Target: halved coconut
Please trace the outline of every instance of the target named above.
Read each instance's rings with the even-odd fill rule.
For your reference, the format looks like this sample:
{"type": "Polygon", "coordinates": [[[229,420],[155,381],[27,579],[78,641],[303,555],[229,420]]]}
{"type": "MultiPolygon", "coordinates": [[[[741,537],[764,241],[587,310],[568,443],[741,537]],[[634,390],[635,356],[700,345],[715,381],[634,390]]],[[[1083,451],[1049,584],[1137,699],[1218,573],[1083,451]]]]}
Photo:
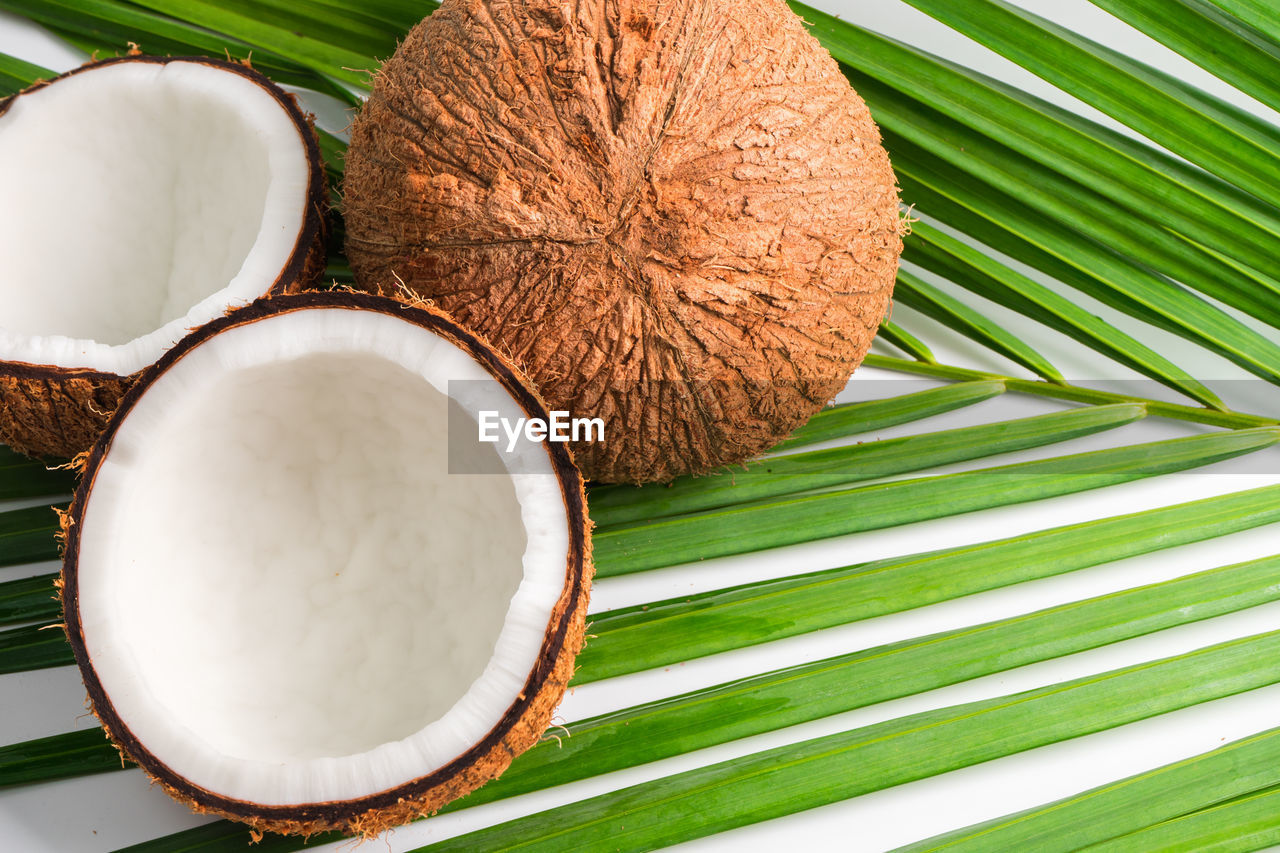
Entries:
{"type": "Polygon", "coordinates": [[[433,810],[491,779],[543,734],[566,687],[582,640],[591,571],[582,479],[563,443],[525,443],[506,456],[476,441],[476,416],[486,410],[507,418],[548,416],[537,395],[505,359],[440,313],[363,295],[310,293],[263,300],[200,329],[169,352],[130,389],[91,455],[68,521],[63,576],[65,624],[95,711],[118,747],[181,801],[273,831],[303,833],[332,829],[370,834],[433,810]],[[492,473],[459,473],[466,454],[489,454],[492,473]],[[470,427],[447,436],[450,406],[470,427]]]}
{"type": "Polygon", "coordinates": [[[205,59],[136,56],[92,63],[0,102],[0,310],[0,441],[31,454],[71,455],[90,447],[134,374],[152,363],[187,331],[262,295],[290,291],[315,281],[323,271],[325,180],[316,135],[292,96],[242,64],[205,59]]]}

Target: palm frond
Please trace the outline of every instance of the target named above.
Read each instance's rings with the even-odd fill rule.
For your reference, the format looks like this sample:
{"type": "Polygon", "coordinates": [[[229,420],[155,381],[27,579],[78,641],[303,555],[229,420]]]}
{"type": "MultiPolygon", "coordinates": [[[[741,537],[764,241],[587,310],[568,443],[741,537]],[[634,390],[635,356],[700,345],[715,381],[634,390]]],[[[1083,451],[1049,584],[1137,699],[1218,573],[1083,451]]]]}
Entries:
{"type": "MultiPolygon", "coordinates": [[[[0,513],[0,566],[17,565],[59,558],[58,546],[54,537],[58,529],[58,517],[46,506],[36,506],[0,513]]],[[[65,503],[57,508],[66,510],[65,503]]]]}
{"type": "MultiPolygon", "coordinates": [[[[811,444],[876,432],[964,408],[1003,394],[1007,387],[1002,380],[980,380],[972,382],[958,382],[895,397],[830,407],[819,411],[802,427],[776,446],[775,450],[788,450],[811,444]]],[[[594,494],[601,495],[605,490],[596,487],[594,494]]]]}
{"type": "Polygon", "coordinates": [[[1280,814],[1275,801],[1280,777],[1280,729],[1272,729],[1198,756],[1084,792],[1073,797],[919,842],[899,849],[896,853],[923,853],[927,851],[983,851],[995,849],[1034,849],[1038,851],[1126,851],[1260,849],[1276,837],[1280,814]]]}
{"type": "Polygon", "coordinates": [[[889,320],[883,320],[880,325],[879,332],[879,338],[892,344],[905,353],[918,360],[932,363],[936,363],[936,359],[930,349],[921,341],[911,333],[889,320]]]}
{"type": "Polygon", "coordinates": [[[151,53],[175,55],[203,55],[219,58],[251,59],[256,67],[278,82],[314,90],[357,106],[359,99],[325,77],[264,48],[256,49],[240,40],[216,34],[187,22],[162,16],[126,3],[102,0],[0,0],[0,9],[22,15],[45,26],[88,53],[109,56],[126,52],[133,43],[151,53]]]}
{"type": "MultiPolygon", "coordinates": [[[[1040,501],[1198,469],[1232,457],[1271,458],[1279,435],[1272,388],[1256,382],[1257,414],[1232,411],[1221,388],[1197,378],[1200,350],[1269,383],[1280,384],[1280,281],[1270,273],[1280,242],[1280,129],[1229,102],[1001,0],[907,1],[1146,136],[1144,142],[987,76],[796,2],[791,4],[843,67],[880,122],[907,201],[922,218],[909,236],[897,294],[905,315],[882,324],[882,336],[909,357],[868,356],[866,368],[935,379],[939,387],[824,410],[766,457],[737,470],[654,488],[593,487],[590,496],[602,590],[664,574],[652,570],[714,558],[718,581],[688,594],[634,598],[597,613],[575,683],[610,688],[610,680],[1038,581],[1253,530],[1280,520],[1276,485],[974,541],[738,582],[731,556],[826,541],[856,549],[873,531],[1007,507],[1030,513],[1040,501]],[[1062,354],[1037,334],[1048,327],[1081,352],[1105,358],[1190,400],[1190,405],[1116,393],[1065,379],[1062,354]],[[1091,437],[1110,442],[1106,448],[990,463],[986,460],[1091,437]],[[938,362],[959,335],[1000,370],[938,362]],[[1058,404],[1059,410],[1010,419],[992,405],[1015,399],[1058,404]],[[1189,423],[1199,434],[1153,441],[1144,427],[1189,423]],[[852,440],[891,429],[907,434],[859,445],[852,440]],[[1160,334],[1176,335],[1190,347],[1170,347],[1160,334]],[[792,453],[819,441],[840,445],[792,453]]],[[[1278,634],[1248,636],[1019,693],[944,707],[765,750],[748,741],[744,756],[674,773],[440,842],[423,849],[649,849],[837,801],[1280,682],[1278,634]]],[[[661,760],[1262,605],[1280,596],[1280,558],[1268,556],[799,663],[585,717],[520,758],[505,776],[449,808],[456,811],[661,760]]],[[[370,72],[430,4],[399,0],[0,0],[0,8],[26,16],[87,51],[120,52],[134,41],[150,52],[244,57],[276,80],[356,104],[370,72]]],[[[1184,849],[1188,843],[1238,850],[1280,838],[1276,732],[1266,732],[1205,754],[923,842],[909,849],[1184,849]]],[[[1264,105],[1280,106],[1280,15],[1262,0],[1093,0],[1264,105]]],[[[0,499],[23,502],[0,511],[0,566],[56,559],[57,516],[47,507],[71,490],[71,474],[0,451],[0,499]]],[[[72,662],[57,616],[52,575],[28,573],[0,583],[0,672],[25,672],[72,662]]],[[[126,769],[97,729],[0,746],[0,785],[21,785],[126,769]]],[[[137,845],[137,851],[244,850],[247,830],[219,821],[137,845]]],[[[0,55],[0,97],[52,72],[0,55]]],[[[343,144],[335,133],[321,133],[330,179],[341,180],[343,144]]],[[[328,261],[332,279],[350,281],[338,230],[328,261]]],[[[257,850],[301,850],[303,842],[269,835],[257,850]]]]}
{"type": "Polygon", "coordinates": [[[904,259],[918,265],[979,296],[1014,310],[1026,317],[1063,333],[1086,346],[1207,406],[1223,408],[1224,404],[1207,388],[1168,359],[1066,297],[997,261],[973,247],[923,222],[917,222],[904,249],[904,259]]]}
{"type": "Polygon", "coordinates": [[[899,272],[894,290],[894,300],[938,321],[951,330],[970,338],[1032,371],[1047,380],[1057,382],[1066,381],[1058,369],[1028,343],[966,304],[906,270],[899,272]]]}
{"type": "Polygon", "coordinates": [[[858,444],[770,458],[745,464],[742,470],[727,469],[714,475],[680,477],[660,489],[627,486],[595,488],[590,491],[593,522],[603,530],[621,524],[684,514],[889,476],[1056,443],[1123,426],[1147,416],[1145,407],[1135,402],[1054,412],[1023,419],[915,435],[868,444],[858,444]]]}
{"type": "Polygon", "coordinates": [[[1271,204],[1280,205],[1280,189],[1256,179],[1276,169],[1280,151],[1280,130],[1238,107],[1002,0],[975,0],[960,4],[937,0],[905,0],[909,3],[1134,129],[1161,146],[1271,204]]]}
{"type": "Polygon", "coordinates": [[[491,849],[516,846],[529,851],[604,849],[640,851],[700,837],[954,770],[1280,681],[1280,633],[1240,639],[1169,658],[1009,696],[921,713],[680,773],[418,848],[413,853],[491,849]]]}
{"type": "Polygon", "coordinates": [[[705,559],[743,553],[1059,496],[1202,466],[1273,446],[1280,438],[1280,428],[1260,427],[1254,429],[1219,432],[976,470],[744,504],[697,513],[597,528],[593,536],[597,576],[604,578],[705,559]]]}

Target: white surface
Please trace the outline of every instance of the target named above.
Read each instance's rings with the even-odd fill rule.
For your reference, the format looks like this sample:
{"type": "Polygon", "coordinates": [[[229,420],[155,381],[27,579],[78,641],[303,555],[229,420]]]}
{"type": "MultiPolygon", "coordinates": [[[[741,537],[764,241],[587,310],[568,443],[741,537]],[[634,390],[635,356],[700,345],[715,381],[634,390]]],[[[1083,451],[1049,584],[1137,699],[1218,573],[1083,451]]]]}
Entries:
{"type": "MultiPolygon", "coordinates": [[[[876,851],[1046,801],[1171,761],[1272,726],[1280,690],[1266,689],[684,845],[698,851],[876,851]]],[[[1264,528],[1219,539],[715,657],[579,688],[564,703],[559,716],[570,720],[797,662],[1023,612],[1272,553],[1278,542],[1276,530],[1264,528]]],[[[995,510],[600,582],[592,599],[595,611],[768,577],[983,540],[1280,482],[1280,452],[1273,449],[1239,463],[1006,509],[995,510]]],[[[917,711],[1025,689],[1276,627],[1277,608],[1270,606],[974,681],[588,781],[441,817],[395,831],[384,848],[397,851],[615,788],[742,754],[917,711]]],[[[156,792],[141,792],[134,772],[0,794],[0,834],[26,850],[101,850],[199,822],[156,792]]],[[[817,3],[821,8],[978,68],[1096,117],[1090,110],[895,0],[817,3]]],[[[1247,101],[1169,52],[1081,0],[1037,0],[1023,5],[1241,103],[1247,101]]],[[[1141,339],[1172,353],[1244,411],[1276,411],[1280,393],[1220,359],[1144,328],[1141,339]]],[[[1074,380],[1130,380],[1134,374],[1087,353],[1055,333],[1014,320],[1009,325],[1029,331],[1038,347],[1074,380]]],[[[899,308],[895,317],[923,333],[941,361],[1026,376],[1026,372],[899,308]]],[[[966,410],[864,439],[1053,410],[1058,404],[1008,395],[966,410]]],[[[1009,456],[1011,460],[1196,432],[1195,426],[1153,420],[1054,448],[1009,456]]],[[[36,700],[16,712],[26,738],[32,715],[62,713],[63,719],[47,721],[47,734],[70,726],[63,698],[70,690],[65,672],[54,672],[36,700]]],[[[842,400],[889,396],[910,390],[901,376],[863,369],[842,400]]],[[[1128,331],[1135,325],[1103,306],[1095,311],[1128,331]]],[[[1162,390],[1144,383],[1141,393],[1163,397],[1162,390]]],[[[0,26],[0,51],[8,49],[0,26]]]]}
{"type": "Polygon", "coordinates": [[[527,445],[527,474],[449,476],[448,391],[450,384],[489,389],[483,408],[518,410],[518,405],[455,345],[393,316],[339,309],[297,310],[221,333],[183,356],[130,411],[102,462],[81,528],[79,570],[82,632],[97,675],[121,718],[159,761],[206,790],[235,799],[279,805],[352,799],[396,787],[435,771],[485,737],[522,693],[562,587],[569,537],[560,488],[541,445],[527,445]]]}
{"type": "Polygon", "coordinates": [[[95,369],[127,375],[153,362],[187,331],[265,293],[276,281],[294,251],[308,205],[309,171],[304,143],[290,116],[266,90],[244,77],[194,62],[119,64],[71,77],[18,99],[0,119],[0,216],[8,223],[0,232],[0,254],[7,262],[0,284],[0,359],[95,369]]]}

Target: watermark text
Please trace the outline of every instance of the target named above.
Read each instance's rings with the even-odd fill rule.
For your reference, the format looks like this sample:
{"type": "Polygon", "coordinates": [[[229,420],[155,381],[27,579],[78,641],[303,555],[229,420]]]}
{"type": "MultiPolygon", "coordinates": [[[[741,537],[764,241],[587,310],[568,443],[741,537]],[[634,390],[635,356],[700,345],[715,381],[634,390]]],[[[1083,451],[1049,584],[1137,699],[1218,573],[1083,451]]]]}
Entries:
{"type": "Polygon", "coordinates": [[[485,443],[499,443],[501,439],[506,438],[506,452],[511,454],[521,437],[530,442],[604,442],[604,420],[600,418],[573,418],[568,411],[551,411],[549,419],[521,417],[513,420],[501,417],[499,412],[482,410],[477,414],[478,440],[485,443]]]}

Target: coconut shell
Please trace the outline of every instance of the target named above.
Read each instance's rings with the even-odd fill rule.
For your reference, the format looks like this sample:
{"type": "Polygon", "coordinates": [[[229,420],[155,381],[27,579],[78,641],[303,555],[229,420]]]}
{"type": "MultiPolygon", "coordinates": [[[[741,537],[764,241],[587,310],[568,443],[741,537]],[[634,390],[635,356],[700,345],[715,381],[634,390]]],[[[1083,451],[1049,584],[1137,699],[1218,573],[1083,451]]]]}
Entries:
{"type": "Polygon", "coordinates": [[[901,246],[896,180],[871,115],[832,59],[780,0],[688,0],[659,4],[590,0],[568,7],[545,0],[449,0],[410,33],[376,77],[373,93],[353,126],[343,190],[348,255],[360,287],[390,293],[406,290],[433,301],[502,348],[529,374],[553,408],[606,419],[604,443],[574,445],[578,465],[593,480],[643,482],[703,471],[765,451],[836,395],[867,351],[889,302],[901,246]]]}
{"type": "MultiPolygon", "coordinates": [[[[136,380],[136,374],[127,376],[101,371],[50,365],[0,361],[0,443],[32,456],[70,457],[87,450],[101,433],[109,417],[125,391],[136,380]]],[[[267,90],[280,104],[303,138],[310,167],[306,211],[295,247],[274,281],[263,291],[265,296],[293,292],[315,285],[325,270],[327,223],[327,185],[318,139],[310,115],[302,111],[293,95],[282,90],[263,75],[242,63],[200,57],[163,57],[136,55],[91,62],[46,81],[37,81],[22,92],[0,100],[0,120],[16,99],[93,70],[125,62],[159,64],[178,61],[202,64],[245,77],[267,90]]]]}
{"type": "Polygon", "coordinates": [[[85,684],[93,712],[122,756],[137,764],[170,795],[200,813],[210,813],[246,823],[259,831],[307,835],[330,830],[370,837],[389,828],[432,813],[503,773],[514,758],[539,741],[549,726],[573,674],[575,657],[583,645],[593,568],[584,482],[565,443],[545,443],[565,503],[569,537],[563,588],[551,614],[536,662],[517,700],[507,710],[497,725],[481,740],[444,767],[404,785],[355,800],[291,806],[270,806],[227,798],[194,785],[159,760],[132,733],[111,702],[87,653],[79,605],[78,562],[81,524],[96,477],[111,446],[115,432],[148,388],[189,351],[223,331],[276,315],[313,307],[357,308],[392,315],[433,331],[471,355],[508,391],[530,417],[547,419],[549,410],[528,380],[512,363],[477,336],[432,306],[407,306],[398,301],[353,292],[309,293],[259,300],[193,332],[140,375],[136,384],[127,392],[85,462],[81,482],[63,522],[65,543],[60,587],[67,635],[85,684]]]}
{"type": "Polygon", "coordinates": [[[107,417],[115,408],[131,383],[131,378],[94,371],[59,370],[35,365],[0,363],[0,442],[19,452],[32,456],[70,457],[93,444],[105,425],[107,417]]]}

